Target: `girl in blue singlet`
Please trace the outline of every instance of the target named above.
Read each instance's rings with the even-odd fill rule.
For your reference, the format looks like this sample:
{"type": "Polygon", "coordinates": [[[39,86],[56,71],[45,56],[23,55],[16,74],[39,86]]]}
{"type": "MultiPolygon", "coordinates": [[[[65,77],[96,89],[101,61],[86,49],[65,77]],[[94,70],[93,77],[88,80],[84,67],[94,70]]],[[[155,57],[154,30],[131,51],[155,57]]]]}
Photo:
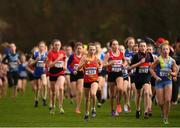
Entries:
{"type": "Polygon", "coordinates": [[[133,37],[128,37],[125,41],[125,45],[127,45],[127,47],[125,51],[125,57],[127,62],[130,63],[133,55],[134,54],[133,51],[133,46],[134,46],[136,42],[135,43],[135,38],[133,37]]]}
{"type": "Polygon", "coordinates": [[[26,57],[23,53],[21,56],[20,54],[20,63],[18,67],[18,76],[19,74],[18,83],[17,90],[20,91],[22,91],[23,95],[25,92],[26,85],[27,83],[27,79],[28,73],[27,72],[28,62],[26,61],[26,57]]]}
{"type": "Polygon", "coordinates": [[[43,94],[43,101],[42,99],[43,103],[43,106],[46,106],[47,89],[47,80],[45,72],[45,63],[47,56],[47,49],[46,45],[44,41],[41,41],[39,44],[39,51],[38,51],[34,53],[34,58],[33,56],[34,61],[33,63],[35,67],[34,71],[35,85],[35,105],[33,106],[38,107],[38,101],[40,96],[40,92],[42,88],[43,94]]]}
{"type": "Polygon", "coordinates": [[[9,87],[13,87],[13,97],[15,98],[17,94],[17,90],[18,74],[18,70],[19,58],[19,54],[16,49],[16,45],[13,43],[11,43],[10,46],[10,50],[11,50],[9,54],[7,54],[3,60],[3,64],[4,63],[8,65],[8,69],[9,69],[7,73],[8,83],[9,87]]]}
{"type": "Polygon", "coordinates": [[[170,57],[169,55],[170,51],[169,46],[167,43],[162,43],[160,47],[160,52],[161,54],[157,60],[152,64],[151,69],[151,73],[156,80],[155,87],[156,91],[156,95],[158,102],[159,105],[161,109],[163,118],[163,122],[164,124],[168,124],[168,116],[170,108],[171,101],[172,89],[172,77],[178,76],[177,75],[177,66],[175,60],[170,57]]]}

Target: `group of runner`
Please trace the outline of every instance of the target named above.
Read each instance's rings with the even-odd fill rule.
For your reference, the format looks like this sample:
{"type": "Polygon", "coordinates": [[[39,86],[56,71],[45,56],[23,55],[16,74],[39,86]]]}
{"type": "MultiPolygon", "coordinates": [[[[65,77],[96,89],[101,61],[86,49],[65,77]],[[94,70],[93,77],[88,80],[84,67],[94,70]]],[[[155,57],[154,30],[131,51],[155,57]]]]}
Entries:
{"type": "Polygon", "coordinates": [[[55,38],[51,43],[50,47],[48,48],[45,41],[40,41],[38,45],[33,48],[30,55],[28,56],[22,53],[17,52],[15,43],[11,43],[9,46],[10,49],[8,53],[0,56],[0,96],[6,95],[7,85],[13,88],[13,97],[16,97],[18,92],[22,92],[24,95],[28,76],[35,96],[34,103],[34,107],[38,107],[40,99],[42,97],[42,105],[47,106],[47,97],[49,97],[49,104],[50,114],[55,114],[56,100],[57,99],[58,109],[61,114],[64,114],[63,101],[65,95],[75,101],[76,104],[75,113],[81,113],[81,104],[84,93],[85,103],[85,111],[84,120],[89,120],[90,102],[92,98],[91,117],[96,118],[96,106],[100,107],[104,101],[105,93],[107,92],[110,100],[111,114],[113,117],[118,116],[122,111],[122,98],[124,98],[124,112],[131,112],[131,106],[130,102],[133,97],[135,97],[136,112],[136,118],[140,118],[142,114],[141,105],[141,100],[144,96],[144,118],[147,119],[152,116],[152,98],[155,96],[156,101],[160,107],[164,124],[168,124],[168,116],[171,104],[172,90],[172,84],[173,80],[177,80],[178,76],[179,68],[174,59],[170,55],[172,50],[167,40],[160,38],[157,42],[157,48],[154,52],[154,45],[149,43],[145,40],[137,40],[133,37],[128,37],[125,41],[125,45],[120,45],[116,39],[113,39],[108,42],[106,51],[103,51],[99,42],[95,41],[89,43],[86,48],[82,42],[76,42],[74,47],[70,46],[62,47],[61,41],[55,38]],[[105,85],[108,85],[108,89],[104,91],[105,85]],[[114,99],[116,102],[114,105],[114,99]]]}

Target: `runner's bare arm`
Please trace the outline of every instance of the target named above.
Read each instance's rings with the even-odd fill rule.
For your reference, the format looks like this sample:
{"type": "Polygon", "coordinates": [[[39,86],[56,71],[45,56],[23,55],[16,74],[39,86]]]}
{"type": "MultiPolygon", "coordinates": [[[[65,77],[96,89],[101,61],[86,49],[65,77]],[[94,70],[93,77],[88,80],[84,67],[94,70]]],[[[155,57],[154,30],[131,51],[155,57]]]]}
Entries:
{"type": "Polygon", "coordinates": [[[108,65],[109,54],[107,53],[105,56],[103,64],[103,67],[107,67],[108,65]]]}
{"type": "Polygon", "coordinates": [[[63,69],[66,70],[67,70],[67,59],[65,57],[65,61],[63,69]]]}
{"type": "Polygon", "coordinates": [[[32,73],[34,72],[30,67],[29,69],[29,65],[27,65],[26,70],[32,73]]]}
{"type": "Polygon", "coordinates": [[[160,80],[160,79],[156,74],[155,69],[159,62],[158,58],[157,60],[156,60],[151,64],[150,69],[149,69],[151,74],[156,80],[160,80]]]}
{"type": "Polygon", "coordinates": [[[62,58],[62,55],[59,55],[57,59],[54,61],[50,61],[52,60],[48,59],[49,60],[48,64],[48,67],[53,67],[59,60],[60,59],[62,58]]]}
{"type": "Polygon", "coordinates": [[[84,66],[84,65],[87,61],[87,55],[84,55],[81,59],[79,63],[79,65],[77,69],[77,70],[81,70],[84,66]]]}
{"type": "Polygon", "coordinates": [[[108,52],[105,56],[104,62],[103,63],[103,67],[106,67],[115,63],[115,61],[113,60],[109,61],[109,55],[108,52]]]}
{"type": "Polygon", "coordinates": [[[123,64],[122,64],[124,67],[128,65],[127,61],[126,60],[124,54],[123,56],[123,64]]]}
{"type": "Polygon", "coordinates": [[[139,62],[132,65],[131,65],[130,69],[133,69],[137,67],[143,63],[145,62],[145,58],[142,58],[139,62]]]}
{"type": "Polygon", "coordinates": [[[172,71],[170,74],[174,77],[177,77],[177,75],[179,71],[179,69],[177,65],[175,60],[173,60],[172,71]]]}

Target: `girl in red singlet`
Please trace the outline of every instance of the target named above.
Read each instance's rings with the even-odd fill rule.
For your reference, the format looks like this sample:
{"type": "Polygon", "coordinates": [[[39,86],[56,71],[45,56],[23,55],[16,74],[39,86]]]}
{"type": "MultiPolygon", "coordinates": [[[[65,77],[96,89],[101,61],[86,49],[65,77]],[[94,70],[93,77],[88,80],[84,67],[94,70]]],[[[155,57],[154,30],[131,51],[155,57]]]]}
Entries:
{"type": "Polygon", "coordinates": [[[50,88],[50,96],[51,100],[50,109],[50,114],[54,114],[55,112],[55,97],[56,95],[58,99],[58,103],[59,109],[60,114],[64,114],[64,110],[62,104],[63,104],[64,92],[64,88],[65,76],[64,78],[66,68],[67,66],[66,59],[66,55],[64,51],[59,49],[61,48],[61,41],[56,39],[52,41],[53,47],[53,48],[48,54],[47,64],[49,68],[49,72],[50,88]]]}
{"type": "Polygon", "coordinates": [[[110,44],[111,50],[106,54],[104,62],[104,67],[107,67],[108,69],[108,85],[110,90],[110,94],[111,112],[112,116],[120,115],[117,113],[120,113],[122,111],[120,103],[120,99],[123,94],[123,88],[124,90],[123,83],[123,78],[122,69],[126,64],[125,58],[123,53],[119,51],[119,44],[117,40],[114,39],[110,41],[110,44]],[[117,106],[116,110],[115,111],[114,104],[114,99],[116,96],[120,98],[116,98],[117,106]]]}
{"type": "Polygon", "coordinates": [[[88,54],[83,56],[78,67],[78,70],[82,69],[83,67],[84,71],[84,84],[85,102],[85,113],[84,120],[87,121],[89,117],[89,113],[90,97],[91,96],[93,101],[92,106],[92,116],[93,118],[96,117],[96,108],[95,110],[96,102],[96,94],[98,87],[98,69],[101,69],[102,67],[100,61],[96,55],[96,48],[95,44],[89,44],[88,50],[88,54]]]}

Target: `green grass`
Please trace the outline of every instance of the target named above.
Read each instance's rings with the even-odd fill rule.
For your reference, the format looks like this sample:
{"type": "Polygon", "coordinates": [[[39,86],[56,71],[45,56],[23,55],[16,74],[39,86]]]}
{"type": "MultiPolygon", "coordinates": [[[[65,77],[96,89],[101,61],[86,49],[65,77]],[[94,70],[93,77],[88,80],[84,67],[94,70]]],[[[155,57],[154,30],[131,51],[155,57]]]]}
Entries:
{"type": "MultiPolygon", "coordinates": [[[[30,87],[29,85],[24,96],[19,95],[16,99],[11,99],[11,94],[12,90],[10,88],[8,91],[8,95],[0,100],[0,127],[10,126],[9,127],[15,126],[20,127],[20,126],[27,127],[34,126],[39,127],[44,126],[46,127],[51,126],[57,126],[61,127],[65,126],[72,127],[70,126],[78,127],[82,126],[83,127],[89,126],[90,127],[127,127],[125,126],[134,127],[141,127],[139,126],[145,127],[143,126],[150,127],[155,127],[153,126],[159,127],[163,126],[162,120],[160,117],[160,111],[159,107],[155,106],[153,106],[153,117],[147,120],[143,119],[143,117],[140,118],[142,119],[136,119],[135,116],[135,111],[134,104],[135,103],[131,102],[133,108],[131,113],[124,113],[124,112],[118,117],[114,118],[110,116],[110,106],[109,101],[105,102],[101,108],[97,108],[97,117],[94,119],[90,118],[89,122],[84,122],[83,118],[84,114],[84,102],[82,105],[82,113],[78,115],[74,112],[75,110],[75,104],[71,105],[69,100],[64,100],[64,105],[65,113],[64,115],[60,115],[57,110],[55,115],[51,115],[49,114],[48,105],[47,107],[43,107],[40,102],[39,106],[40,107],[36,108],[33,107],[34,103],[33,98],[34,97],[30,87]]],[[[169,122],[170,122],[168,126],[176,126],[176,127],[180,126],[180,105],[175,105],[177,106],[172,106],[171,111],[169,117],[169,122]]]]}

